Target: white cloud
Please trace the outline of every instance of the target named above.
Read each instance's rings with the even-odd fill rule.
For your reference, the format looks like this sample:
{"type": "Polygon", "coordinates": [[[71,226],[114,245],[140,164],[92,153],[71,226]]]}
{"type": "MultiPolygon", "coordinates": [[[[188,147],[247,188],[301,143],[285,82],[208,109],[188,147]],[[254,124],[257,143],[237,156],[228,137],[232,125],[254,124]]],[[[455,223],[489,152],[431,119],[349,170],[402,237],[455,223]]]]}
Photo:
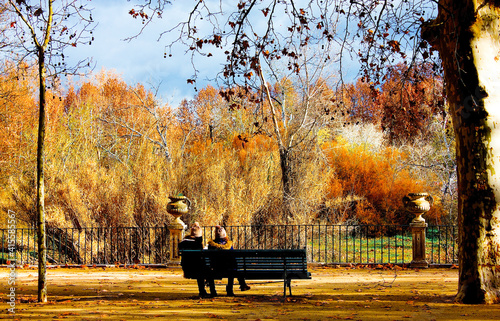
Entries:
{"type": "MultiPolygon", "coordinates": [[[[92,45],[81,45],[75,50],[68,51],[70,62],[92,57],[97,72],[103,69],[112,70],[123,77],[126,82],[131,85],[138,83],[157,86],[161,83],[160,94],[163,100],[175,106],[184,98],[192,98],[195,94],[194,87],[185,81],[193,75],[193,68],[189,57],[182,54],[186,48],[182,48],[171,57],[164,58],[165,44],[169,42],[168,35],[159,40],[160,33],[166,30],[173,21],[170,16],[179,18],[186,14],[183,9],[187,3],[168,9],[163,19],[156,19],[139,35],[142,27],[141,20],[132,18],[129,12],[133,7],[133,3],[114,0],[110,1],[95,1],[90,4],[94,6],[93,17],[97,24],[94,33],[94,40],[92,45]],[[124,40],[138,34],[138,36],[128,42],[124,40]]],[[[216,63],[206,64],[201,65],[202,74],[215,74],[220,68],[220,64],[216,63]]],[[[201,81],[199,86],[205,86],[206,82],[201,81]]]]}

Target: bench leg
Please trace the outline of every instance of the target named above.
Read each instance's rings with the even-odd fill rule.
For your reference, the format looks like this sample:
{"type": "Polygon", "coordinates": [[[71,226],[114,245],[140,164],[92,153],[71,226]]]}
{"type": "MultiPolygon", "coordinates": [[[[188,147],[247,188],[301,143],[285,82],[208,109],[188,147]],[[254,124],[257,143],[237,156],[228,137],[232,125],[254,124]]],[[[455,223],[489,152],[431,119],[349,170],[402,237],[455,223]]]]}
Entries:
{"type": "Polygon", "coordinates": [[[285,300],[287,295],[286,292],[286,290],[288,286],[290,296],[292,296],[291,285],[291,279],[284,279],[284,296],[285,300]]]}

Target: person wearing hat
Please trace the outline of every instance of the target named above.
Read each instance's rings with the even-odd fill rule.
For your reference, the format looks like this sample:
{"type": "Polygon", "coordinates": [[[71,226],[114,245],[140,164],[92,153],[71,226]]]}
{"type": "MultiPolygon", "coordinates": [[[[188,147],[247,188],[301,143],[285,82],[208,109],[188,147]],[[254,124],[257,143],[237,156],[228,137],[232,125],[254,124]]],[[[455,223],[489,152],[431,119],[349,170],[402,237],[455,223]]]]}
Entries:
{"type": "MultiPolygon", "coordinates": [[[[203,260],[201,257],[196,257],[182,256],[181,263],[184,273],[184,277],[189,278],[196,278],[200,297],[215,297],[217,295],[213,278],[210,277],[210,273],[203,260]],[[205,279],[209,285],[210,290],[210,294],[209,296],[205,289],[205,279]]],[[[190,230],[190,234],[185,237],[178,245],[179,250],[203,250],[203,243],[202,230],[198,222],[195,222],[190,230]]]]}
{"type": "MultiPolygon", "coordinates": [[[[217,225],[215,229],[215,233],[216,237],[208,242],[208,249],[229,250],[233,250],[233,242],[227,238],[227,234],[224,227],[217,225]]],[[[234,277],[228,277],[228,283],[226,287],[226,291],[228,296],[234,296],[233,288],[234,282],[234,277]]],[[[241,291],[245,291],[250,290],[250,286],[247,285],[244,278],[240,277],[238,280],[241,291]]],[[[229,269],[229,270],[233,269],[237,262],[224,261],[226,262],[219,262],[219,264],[226,264],[225,269],[229,269]]]]}

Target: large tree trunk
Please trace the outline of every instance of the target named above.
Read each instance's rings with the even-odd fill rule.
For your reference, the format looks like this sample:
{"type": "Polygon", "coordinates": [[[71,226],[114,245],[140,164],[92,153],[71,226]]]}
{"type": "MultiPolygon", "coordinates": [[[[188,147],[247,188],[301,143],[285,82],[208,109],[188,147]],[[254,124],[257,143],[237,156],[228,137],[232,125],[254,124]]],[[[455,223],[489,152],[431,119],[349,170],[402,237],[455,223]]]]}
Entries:
{"type": "Polygon", "coordinates": [[[447,97],[454,123],[456,142],[459,199],[458,204],[459,244],[459,283],[456,301],[464,303],[500,303],[500,106],[500,1],[487,1],[481,2],[462,0],[441,0],[437,19],[423,25],[423,36],[439,51],[443,64],[445,74],[447,97]]]}

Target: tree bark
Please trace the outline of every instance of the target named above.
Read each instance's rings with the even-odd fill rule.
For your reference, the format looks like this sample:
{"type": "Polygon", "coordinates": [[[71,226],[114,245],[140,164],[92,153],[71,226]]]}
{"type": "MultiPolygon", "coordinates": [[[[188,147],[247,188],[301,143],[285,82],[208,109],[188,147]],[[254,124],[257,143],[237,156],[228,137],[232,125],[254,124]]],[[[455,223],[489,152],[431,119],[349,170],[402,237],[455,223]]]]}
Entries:
{"type": "Polygon", "coordinates": [[[293,219],[293,213],[291,209],[291,202],[293,197],[293,193],[292,189],[293,185],[293,172],[291,156],[291,149],[280,145],[279,151],[280,159],[280,166],[282,175],[281,177],[283,193],[283,218],[284,222],[289,223],[290,220],[293,219]]]}
{"type": "Polygon", "coordinates": [[[47,302],[46,266],[47,265],[46,256],[47,253],[46,248],[45,212],[44,199],[44,170],[43,166],[44,162],[45,121],[46,99],[46,78],[44,50],[39,48],[38,60],[39,72],[39,124],[38,133],[37,156],[37,206],[38,228],[37,232],[38,240],[38,302],[47,302]]]}
{"type": "Polygon", "coordinates": [[[435,20],[425,23],[422,29],[423,36],[439,51],[445,74],[447,96],[454,125],[456,140],[458,182],[459,268],[459,283],[456,301],[463,303],[500,303],[500,123],[500,1],[485,1],[480,3],[466,0],[440,0],[439,5],[439,14],[435,20]]]}

